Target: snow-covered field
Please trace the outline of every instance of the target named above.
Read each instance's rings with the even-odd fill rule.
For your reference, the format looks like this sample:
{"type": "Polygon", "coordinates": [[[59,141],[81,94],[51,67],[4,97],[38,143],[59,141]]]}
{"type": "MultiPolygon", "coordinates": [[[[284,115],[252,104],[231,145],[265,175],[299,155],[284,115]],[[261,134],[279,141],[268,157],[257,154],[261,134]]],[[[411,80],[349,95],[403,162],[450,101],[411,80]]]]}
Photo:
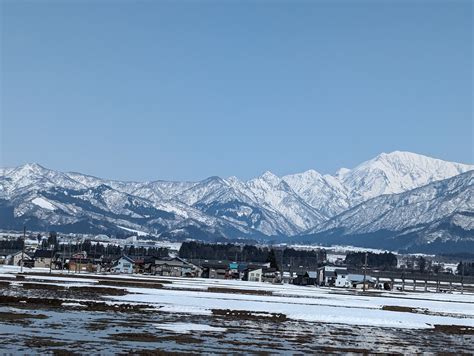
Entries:
{"type": "MultiPolygon", "coordinates": [[[[196,278],[181,278],[150,276],[142,276],[83,274],[76,276],[72,274],[43,276],[32,275],[26,275],[26,280],[57,285],[93,285],[98,283],[100,278],[108,277],[139,282],[156,282],[165,281],[162,288],[150,288],[126,287],[129,294],[106,297],[112,301],[134,303],[146,303],[164,312],[199,315],[211,315],[214,310],[234,310],[255,313],[284,314],[289,320],[398,328],[432,328],[436,325],[454,325],[474,328],[474,294],[446,293],[390,292],[372,291],[365,293],[345,289],[335,288],[306,287],[284,284],[274,284],[242,281],[238,280],[219,280],[196,278]]],[[[11,276],[19,270],[8,266],[0,267],[0,276],[11,276]]]]}
{"type": "Polygon", "coordinates": [[[116,300],[152,304],[164,311],[180,313],[210,314],[213,309],[227,309],[244,311],[285,314],[290,319],[304,321],[401,328],[432,328],[436,325],[456,325],[474,327],[474,295],[410,293],[386,293],[367,295],[348,293],[338,289],[304,287],[289,285],[273,285],[251,282],[193,279],[179,280],[170,285],[165,285],[165,289],[129,288],[130,295],[112,297],[116,300]],[[235,293],[218,293],[206,291],[210,287],[237,289],[253,289],[257,291],[270,291],[273,295],[251,295],[235,293]],[[385,306],[412,308],[417,312],[405,312],[381,310],[385,306]]]}

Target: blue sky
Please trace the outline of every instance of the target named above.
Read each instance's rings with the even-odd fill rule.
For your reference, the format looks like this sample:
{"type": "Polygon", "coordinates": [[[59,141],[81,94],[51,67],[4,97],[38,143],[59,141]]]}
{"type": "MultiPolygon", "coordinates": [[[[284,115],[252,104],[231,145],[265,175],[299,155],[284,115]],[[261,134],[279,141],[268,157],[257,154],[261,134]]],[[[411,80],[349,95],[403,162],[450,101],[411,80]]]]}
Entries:
{"type": "Polygon", "coordinates": [[[472,3],[468,1],[193,1],[1,1],[1,166],[13,166],[29,162],[37,162],[49,168],[78,171],[108,178],[139,180],[161,179],[194,180],[213,175],[249,178],[268,170],[280,175],[312,169],[331,174],[339,167],[351,167],[384,151],[406,150],[460,162],[473,163],[473,122],[472,3]]]}

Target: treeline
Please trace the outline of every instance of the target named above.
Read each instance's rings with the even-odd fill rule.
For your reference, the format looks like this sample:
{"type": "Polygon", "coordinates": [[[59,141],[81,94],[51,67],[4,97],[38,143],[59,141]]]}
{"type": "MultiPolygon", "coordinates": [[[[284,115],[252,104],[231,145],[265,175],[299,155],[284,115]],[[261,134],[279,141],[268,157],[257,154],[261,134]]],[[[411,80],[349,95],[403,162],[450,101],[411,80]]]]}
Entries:
{"type": "Polygon", "coordinates": [[[132,246],[104,245],[100,243],[93,243],[87,240],[82,243],[55,245],[55,251],[60,253],[65,252],[66,254],[86,251],[85,252],[89,255],[109,257],[117,257],[122,255],[133,256],[143,256],[164,257],[168,257],[169,253],[168,249],[164,248],[147,247],[139,246],[140,247],[132,246]]]}
{"type": "MultiPolygon", "coordinates": [[[[386,253],[388,252],[377,254],[378,253],[367,252],[367,267],[370,268],[389,269],[393,269],[397,267],[397,257],[392,253],[386,253]]],[[[355,267],[360,268],[364,266],[365,262],[365,252],[351,252],[346,255],[345,262],[348,267],[355,267]]]]}
{"type": "MultiPolygon", "coordinates": [[[[68,255],[85,251],[89,255],[109,257],[115,257],[123,255],[134,256],[142,256],[165,257],[169,256],[169,250],[165,248],[126,246],[120,246],[111,244],[105,245],[101,243],[94,243],[89,240],[85,240],[84,242],[58,243],[57,235],[53,233],[46,239],[41,240],[38,236],[39,244],[38,249],[50,250],[52,249],[54,253],[64,253],[68,255]]],[[[23,237],[11,240],[4,240],[0,241],[0,250],[21,250],[23,247],[23,237]]]]}
{"type": "Polygon", "coordinates": [[[470,276],[474,276],[474,262],[460,262],[457,267],[457,272],[459,275],[470,276]]]}
{"type": "Polygon", "coordinates": [[[21,250],[23,247],[23,239],[17,239],[13,240],[0,240],[0,250],[21,250]]]}
{"type": "Polygon", "coordinates": [[[259,247],[251,245],[219,244],[209,244],[193,241],[187,241],[182,244],[179,252],[179,256],[186,259],[219,260],[241,262],[255,262],[259,263],[272,262],[272,266],[275,262],[279,269],[289,269],[288,265],[295,266],[317,266],[326,260],[326,252],[323,250],[296,250],[291,248],[279,249],[274,249],[267,247],[259,247]]]}

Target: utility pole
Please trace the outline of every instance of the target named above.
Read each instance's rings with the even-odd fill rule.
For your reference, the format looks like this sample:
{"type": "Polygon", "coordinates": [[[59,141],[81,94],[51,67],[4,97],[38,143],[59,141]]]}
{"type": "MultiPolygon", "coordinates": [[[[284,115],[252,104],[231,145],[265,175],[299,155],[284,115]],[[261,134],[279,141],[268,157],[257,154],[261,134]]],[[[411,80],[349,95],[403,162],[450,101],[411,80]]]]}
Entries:
{"type": "Polygon", "coordinates": [[[23,243],[22,252],[21,263],[20,261],[21,269],[21,273],[23,273],[24,256],[26,240],[26,226],[24,226],[23,243]]]}
{"type": "Polygon", "coordinates": [[[62,263],[62,269],[61,267],[62,272],[62,274],[64,269],[65,255],[65,241],[63,241],[63,248],[62,263]]]}
{"type": "Polygon", "coordinates": [[[366,289],[366,277],[367,261],[367,252],[365,252],[365,259],[364,268],[363,285],[363,290],[365,293],[366,289]]]}
{"type": "Polygon", "coordinates": [[[463,294],[464,280],[464,264],[465,263],[461,262],[461,274],[462,272],[461,277],[461,294],[463,294]]]}
{"type": "Polygon", "coordinates": [[[49,269],[49,274],[53,273],[52,272],[52,267],[53,259],[54,249],[55,245],[53,243],[51,246],[50,244],[51,252],[51,257],[49,269]]]}

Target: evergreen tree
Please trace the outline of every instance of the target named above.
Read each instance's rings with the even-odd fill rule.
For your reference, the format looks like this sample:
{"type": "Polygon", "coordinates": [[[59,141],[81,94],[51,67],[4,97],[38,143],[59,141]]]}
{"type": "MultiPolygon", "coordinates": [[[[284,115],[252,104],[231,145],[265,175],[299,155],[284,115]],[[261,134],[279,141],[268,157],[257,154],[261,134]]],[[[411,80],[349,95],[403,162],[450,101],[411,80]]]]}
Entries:
{"type": "Polygon", "coordinates": [[[276,259],[276,257],[274,249],[271,249],[269,252],[266,262],[268,263],[269,261],[270,265],[270,268],[274,268],[278,269],[278,265],[276,259]]]}

